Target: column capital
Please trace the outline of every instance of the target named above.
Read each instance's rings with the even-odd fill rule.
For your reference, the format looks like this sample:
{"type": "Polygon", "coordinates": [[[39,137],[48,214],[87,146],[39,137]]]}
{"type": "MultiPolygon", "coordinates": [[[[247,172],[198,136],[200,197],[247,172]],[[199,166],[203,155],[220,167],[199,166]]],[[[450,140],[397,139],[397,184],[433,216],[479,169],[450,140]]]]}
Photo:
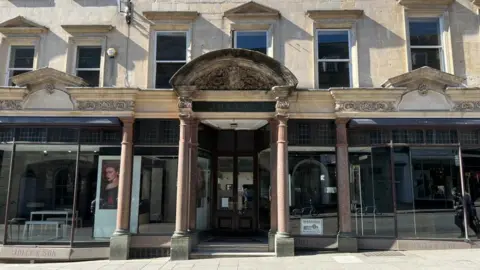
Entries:
{"type": "Polygon", "coordinates": [[[348,118],[337,118],[336,117],[335,122],[337,126],[345,125],[351,120],[348,118]]]}
{"type": "Polygon", "coordinates": [[[279,118],[282,117],[284,118],[288,118],[288,114],[290,106],[290,101],[289,103],[288,97],[276,97],[275,114],[276,118],[280,120],[279,118]]]}
{"type": "Polygon", "coordinates": [[[119,118],[121,122],[125,125],[132,125],[135,121],[135,117],[131,116],[132,117],[121,117],[119,118]]]}
{"type": "Polygon", "coordinates": [[[193,112],[192,109],[192,98],[188,96],[179,96],[178,99],[177,105],[179,110],[179,117],[182,118],[182,117],[186,118],[190,118],[193,112]]]}

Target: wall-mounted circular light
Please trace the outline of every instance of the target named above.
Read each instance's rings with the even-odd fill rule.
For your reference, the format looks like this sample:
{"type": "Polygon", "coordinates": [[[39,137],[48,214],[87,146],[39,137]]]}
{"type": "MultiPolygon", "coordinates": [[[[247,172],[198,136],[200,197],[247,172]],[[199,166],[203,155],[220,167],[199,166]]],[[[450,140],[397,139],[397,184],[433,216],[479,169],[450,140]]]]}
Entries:
{"type": "Polygon", "coordinates": [[[114,58],[116,56],[117,52],[115,48],[108,48],[107,50],[107,54],[109,58],[114,58]]]}

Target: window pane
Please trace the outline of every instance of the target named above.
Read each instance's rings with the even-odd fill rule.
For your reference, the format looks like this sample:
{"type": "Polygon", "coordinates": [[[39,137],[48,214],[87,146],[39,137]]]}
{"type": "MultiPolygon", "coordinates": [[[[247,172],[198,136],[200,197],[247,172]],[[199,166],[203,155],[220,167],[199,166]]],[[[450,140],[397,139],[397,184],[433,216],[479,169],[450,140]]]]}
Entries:
{"type": "Polygon", "coordinates": [[[411,49],[412,70],[426,66],[440,70],[441,68],[440,53],[440,49],[411,49]]]}
{"type": "MultiPolygon", "coordinates": [[[[0,243],[4,244],[3,243],[3,237],[5,214],[5,208],[8,202],[7,201],[8,182],[9,178],[10,166],[12,155],[12,145],[2,144],[0,147],[0,209],[1,227],[0,231],[2,232],[0,239],[0,243]]],[[[21,221],[15,217],[12,213],[8,215],[9,230],[9,234],[13,234],[18,235],[20,232],[21,221]]],[[[9,208],[16,208],[15,202],[12,200],[10,200],[9,208]]],[[[15,212],[10,210],[9,210],[9,213],[15,212]]]]}
{"type": "Polygon", "coordinates": [[[288,159],[290,177],[289,181],[290,191],[290,226],[293,234],[298,235],[302,233],[302,219],[317,219],[317,226],[324,229],[315,232],[320,235],[336,235],[338,231],[338,223],[337,184],[335,158],[335,154],[318,154],[313,152],[309,153],[305,152],[300,153],[296,152],[289,152],[288,159]]]}
{"type": "Polygon", "coordinates": [[[349,52],[348,31],[318,31],[318,59],[349,59],[349,52]]]}
{"type": "Polygon", "coordinates": [[[439,19],[430,20],[412,21],[409,22],[410,40],[410,45],[440,45],[439,24],[439,19]]]}
{"type": "Polygon", "coordinates": [[[250,31],[246,32],[236,32],[236,48],[240,48],[247,49],[267,54],[267,32],[263,31],[250,31]]]}
{"type": "Polygon", "coordinates": [[[161,32],[157,34],[156,59],[158,61],[172,61],[176,60],[185,61],[186,59],[186,32],[161,32]]]}
{"type": "Polygon", "coordinates": [[[102,51],[101,47],[78,47],[78,51],[77,68],[100,68],[101,51],[102,51]]]}
{"type": "Polygon", "coordinates": [[[319,75],[318,73],[319,88],[342,87],[350,87],[349,64],[349,62],[318,62],[318,69],[319,75]]]}
{"type": "Polygon", "coordinates": [[[8,65],[12,68],[33,68],[34,55],[35,49],[33,46],[12,46],[11,51],[10,61],[10,65],[8,65]]]}
{"type": "Polygon", "coordinates": [[[77,146],[73,145],[17,145],[14,155],[14,166],[12,174],[11,201],[10,211],[11,215],[21,221],[20,225],[11,226],[12,232],[7,235],[9,242],[19,242],[31,244],[48,244],[54,242],[61,242],[68,244],[72,230],[71,221],[73,213],[74,186],[76,166],[77,146]]]}
{"type": "Polygon", "coordinates": [[[155,88],[171,88],[171,86],[169,82],[170,78],[186,63],[157,63],[155,88]]]}
{"type": "Polygon", "coordinates": [[[78,71],[77,72],[77,76],[80,77],[86,81],[90,87],[95,87],[99,86],[99,83],[100,71],[90,71],[80,70],[78,71]]]}

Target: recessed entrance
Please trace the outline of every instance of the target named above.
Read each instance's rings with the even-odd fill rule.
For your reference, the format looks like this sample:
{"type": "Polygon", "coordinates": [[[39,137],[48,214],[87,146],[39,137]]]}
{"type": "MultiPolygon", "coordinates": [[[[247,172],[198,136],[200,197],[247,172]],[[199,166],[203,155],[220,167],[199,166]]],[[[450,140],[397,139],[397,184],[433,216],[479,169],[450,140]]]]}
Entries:
{"type": "Polygon", "coordinates": [[[233,236],[257,235],[258,231],[259,184],[258,175],[258,153],[264,145],[261,128],[267,124],[268,120],[245,120],[223,119],[221,120],[204,120],[203,123],[216,128],[216,147],[214,155],[214,162],[212,188],[213,193],[212,208],[212,226],[214,235],[233,236]]]}

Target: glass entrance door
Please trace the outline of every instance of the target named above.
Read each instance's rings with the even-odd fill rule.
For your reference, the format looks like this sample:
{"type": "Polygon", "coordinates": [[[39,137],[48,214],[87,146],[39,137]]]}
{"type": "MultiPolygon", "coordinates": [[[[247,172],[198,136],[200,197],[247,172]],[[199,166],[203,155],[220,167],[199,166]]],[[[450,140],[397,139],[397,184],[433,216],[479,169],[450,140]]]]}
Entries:
{"type": "Polygon", "coordinates": [[[255,211],[256,199],[256,183],[254,175],[254,158],[251,156],[222,156],[218,157],[217,172],[217,191],[215,221],[216,229],[220,231],[239,232],[253,232],[256,227],[255,211]]]}

